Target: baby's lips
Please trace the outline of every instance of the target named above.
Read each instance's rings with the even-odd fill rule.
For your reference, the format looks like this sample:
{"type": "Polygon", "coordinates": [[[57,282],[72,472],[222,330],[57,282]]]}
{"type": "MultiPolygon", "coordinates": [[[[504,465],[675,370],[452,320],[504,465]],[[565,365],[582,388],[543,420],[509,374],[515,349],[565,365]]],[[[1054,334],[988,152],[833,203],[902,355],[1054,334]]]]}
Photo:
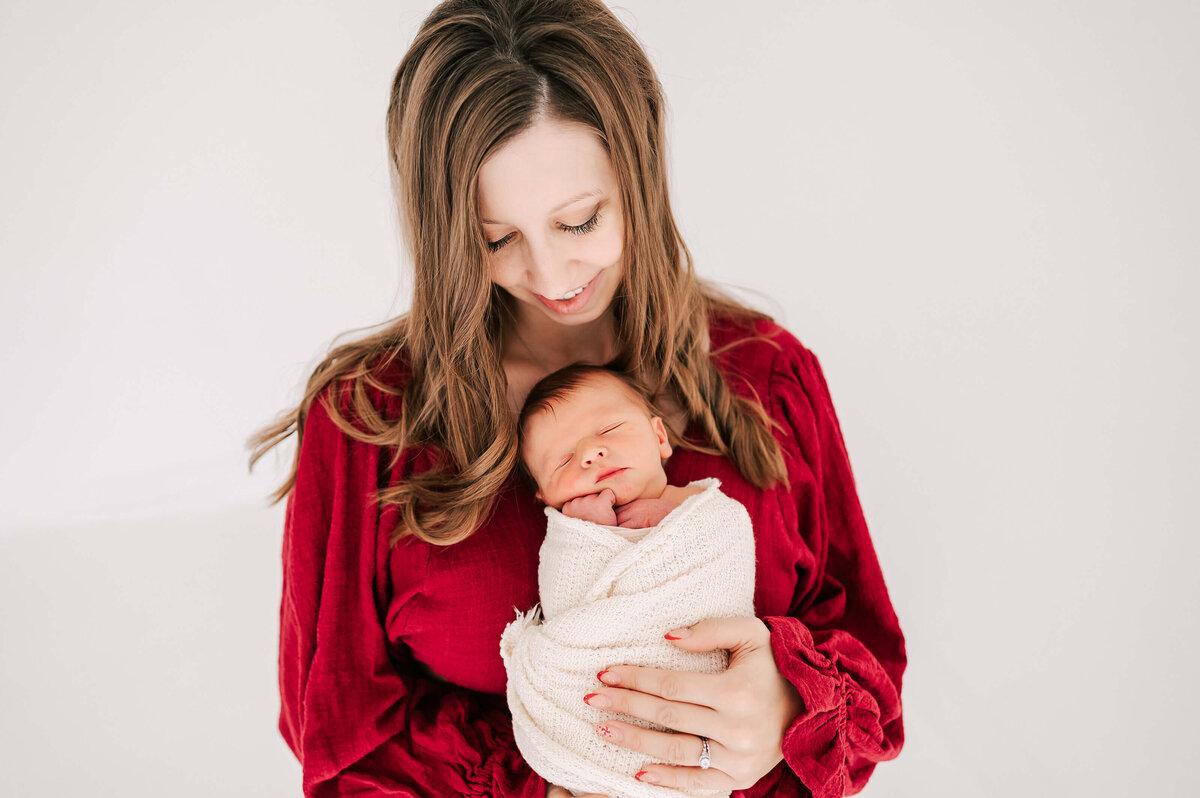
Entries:
{"type": "Polygon", "coordinates": [[[620,467],[616,468],[610,468],[598,473],[595,480],[597,484],[605,481],[627,470],[627,467],[620,467]]]}

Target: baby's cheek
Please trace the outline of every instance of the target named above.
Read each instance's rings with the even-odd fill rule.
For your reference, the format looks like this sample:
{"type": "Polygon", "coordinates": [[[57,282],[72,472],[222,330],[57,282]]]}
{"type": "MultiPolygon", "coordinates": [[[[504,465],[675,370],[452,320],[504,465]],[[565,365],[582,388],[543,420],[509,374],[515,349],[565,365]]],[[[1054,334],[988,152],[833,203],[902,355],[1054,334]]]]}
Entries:
{"type": "Polygon", "coordinates": [[[564,500],[586,496],[589,492],[583,484],[582,480],[576,477],[565,477],[559,484],[559,491],[560,495],[564,496],[564,500]]]}

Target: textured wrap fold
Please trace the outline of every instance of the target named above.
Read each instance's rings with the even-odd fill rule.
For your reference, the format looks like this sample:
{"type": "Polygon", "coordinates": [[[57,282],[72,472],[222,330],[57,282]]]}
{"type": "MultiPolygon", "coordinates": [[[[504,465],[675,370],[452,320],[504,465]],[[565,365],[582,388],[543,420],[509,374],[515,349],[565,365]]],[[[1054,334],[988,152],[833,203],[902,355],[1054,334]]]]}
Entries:
{"type": "MultiPolygon", "coordinates": [[[[647,764],[661,761],[606,741],[596,734],[595,727],[616,714],[585,705],[583,697],[597,687],[596,672],[615,664],[631,664],[672,670],[715,673],[727,668],[728,652],[688,652],[675,648],[662,636],[669,630],[714,617],[753,617],[755,562],[753,529],[746,508],[721,492],[716,478],[691,483],[705,490],[689,497],[639,540],[630,541],[611,528],[567,516],[547,507],[548,526],[539,561],[539,605],[507,625],[501,638],[501,653],[507,673],[507,694],[516,742],[524,758],[539,775],[576,793],[597,792],[617,798],[659,798],[682,795],[729,795],[725,792],[692,793],[641,783],[632,777],[647,764]]],[[[622,715],[620,720],[647,728],[664,729],[641,719],[622,715]]]]}

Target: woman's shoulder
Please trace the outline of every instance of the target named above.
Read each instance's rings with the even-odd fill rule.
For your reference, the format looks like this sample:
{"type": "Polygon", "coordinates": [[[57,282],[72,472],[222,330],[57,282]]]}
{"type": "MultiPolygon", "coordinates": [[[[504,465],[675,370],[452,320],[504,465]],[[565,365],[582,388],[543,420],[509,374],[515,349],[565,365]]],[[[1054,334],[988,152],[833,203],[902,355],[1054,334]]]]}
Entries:
{"type": "Polygon", "coordinates": [[[798,369],[809,370],[815,356],[796,336],[769,316],[758,314],[737,315],[723,310],[710,313],[710,350],[722,370],[739,376],[756,386],[764,386],[772,382],[772,377],[780,373],[794,372],[798,369]]]}
{"type": "MultiPolygon", "coordinates": [[[[319,404],[325,410],[336,408],[338,416],[362,432],[370,434],[378,431],[379,421],[392,425],[399,420],[404,404],[403,398],[413,379],[413,370],[410,359],[402,345],[396,345],[351,357],[340,363],[335,360],[331,371],[324,376],[324,386],[319,390],[313,403],[314,411],[319,404]]],[[[313,376],[316,380],[324,367],[324,363],[313,376]]]]}
{"type": "MultiPolygon", "coordinates": [[[[810,439],[818,427],[836,423],[836,415],[823,371],[817,356],[791,332],[769,317],[761,316],[743,318],[718,317],[713,319],[710,334],[716,364],[726,377],[731,389],[760,403],[769,416],[794,432],[797,438],[810,439]]],[[[783,436],[789,448],[798,453],[792,436],[783,436]]]]}

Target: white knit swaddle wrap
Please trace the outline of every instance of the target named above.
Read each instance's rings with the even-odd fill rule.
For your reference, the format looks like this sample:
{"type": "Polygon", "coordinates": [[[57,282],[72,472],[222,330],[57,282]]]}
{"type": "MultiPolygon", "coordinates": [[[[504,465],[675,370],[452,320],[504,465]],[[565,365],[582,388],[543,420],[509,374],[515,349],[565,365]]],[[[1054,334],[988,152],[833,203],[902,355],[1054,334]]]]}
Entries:
{"type": "Polygon", "coordinates": [[[601,739],[594,728],[612,717],[647,728],[663,729],[640,719],[591,708],[582,699],[597,687],[596,673],[609,665],[632,664],[671,670],[716,673],[727,668],[727,651],[696,653],[679,650],[662,637],[666,631],[712,617],[754,617],[755,550],[751,521],[743,505],[720,492],[718,479],[695,481],[706,490],[687,499],[638,541],[629,541],[608,527],[568,517],[549,507],[547,535],[540,552],[539,579],[542,619],[538,622],[536,606],[508,625],[501,636],[501,653],[508,674],[507,693],[516,741],[524,758],[540,776],[577,794],[594,791],[615,798],[662,798],[681,795],[729,795],[725,792],[690,793],[638,782],[632,775],[648,764],[661,761],[601,739]]]}

